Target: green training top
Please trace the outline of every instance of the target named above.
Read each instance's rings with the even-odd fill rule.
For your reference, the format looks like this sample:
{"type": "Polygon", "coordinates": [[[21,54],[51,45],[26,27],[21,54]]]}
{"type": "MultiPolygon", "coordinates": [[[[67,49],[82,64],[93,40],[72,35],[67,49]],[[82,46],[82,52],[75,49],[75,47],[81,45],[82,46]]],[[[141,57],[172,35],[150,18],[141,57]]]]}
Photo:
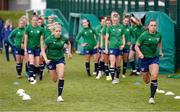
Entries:
{"type": "Polygon", "coordinates": [[[8,38],[9,41],[11,45],[15,46],[15,48],[21,48],[21,46],[23,39],[25,28],[17,28],[13,30],[10,34],[8,38]]]}
{"type": "MultiPolygon", "coordinates": [[[[100,24],[96,29],[96,30],[99,34],[101,36],[101,35],[104,36],[103,32],[105,32],[103,30],[105,29],[105,25],[101,26],[100,24]]],[[[105,38],[103,36],[102,43],[102,48],[105,48],[105,38]]],[[[101,42],[101,39],[99,39],[99,42],[101,42]]],[[[100,38],[101,38],[102,37],[100,37],[100,38]]],[[[100,45],[100,47],[101,47],[101,46],[100,45]]]]}
{"type": "Polygon", "coordinates": [[[87,46],[83,47],[87,50],[93,50],[95,46],[96,46],[99,41],[99,35],[98,34],[94,29],[90,28],[83,28],[82,31],[80,31],[76,37],[76,41],[79,43],[80,43],[79,40],[82,36],[85,44],[86,42],[87,44],[87,46]]]}
{"type": "Polygon", "coordinates": [[[53,35],[49,36],[49,37],[45,39],[45,45],[47,46],[46,53],[48,59],[53,61],[57,61],[63,58],[64,56],[64,44],[68,43],[68,39],[64,38],[66,37],[61,36],[61,38],[56,38],[54,37],[56,36],[53,35]]]}
{"type": "Polygon", "coordinates": [[[123,26],[125,30],[124,31],[125,41],[125,45],[124,49],[129,49],[130,47],[131,46],[126,44],[129,42],[131,42],[131,38],[132,34],[131,28],[128,26],[123,25],[123,26]]]}
{"type": "Polygon", "coordinates": [[[159,52],[158,45],[161,41],[161,37],[162,38],[160,33],[158,32],[157,32],[154,34],[150,34],[149,31],[146,31],[138,38],[137,43],[141,44],[140,45],[140,49],[142,53],[144,56],[144,57],[151,58],[157,56],[159,56],[159,52]]]}
{"type": "Polygon", "coordinates": [[[108,37],[109,42],[108,47],[110,49],[119,49],[120,46],[123,45],[122,36],[124,33],[124,29],[122,25],[119,24],[115,26],[113,25],[109,26],[108,30],[107,28],[107,32],[109,35],[109,39],[108,37]]]}
{"type": "Polygon", "coordinates": [[[40,39],[41,35],[44,35],[44,29],[41,27],[39,26],[33,27],[31,24],[27,26],[25,30],[25,34],[27,34],[28,40],[27,44],[27,48],[35,49],[40,48],[40,39]]]}
{"type": "Polygon", "coordinates": [[[144,29],[142,25],[137,26],[133,25],[132,27],[131,25],[132,36],[131,40],[131,44],[135,44],[137,40],[144,31],[144,29]]]}

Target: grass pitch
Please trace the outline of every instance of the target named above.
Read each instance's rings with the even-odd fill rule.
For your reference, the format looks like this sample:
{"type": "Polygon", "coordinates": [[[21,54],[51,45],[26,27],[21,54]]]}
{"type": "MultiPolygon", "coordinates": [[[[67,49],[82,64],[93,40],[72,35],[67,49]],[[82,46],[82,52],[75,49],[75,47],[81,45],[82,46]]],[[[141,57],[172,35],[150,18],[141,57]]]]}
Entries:
{"type": "MultiPolygon", "coordinates": [[[[30,85],[27,81],[25,77],[25,73],[23,72],[23,79],[17,79],[16,76],[15,63],[12,58],[12,55],[10,62],[6,62],[5,59],[4,54],[0,54],[0,111],[180,111],[180,100],[175,100],[173,97],[175,96],[166,96],[163,94],[156,94],[156,99],[155,97],[156,104],[152,105],[148,103],[150,90],[149,85],[145,85],[143,81],[141,76],[129,76],[125,79],[120,78],[120,83],[116,85],[111,84],[111,81],[106,81],[104,76],[99,80],[95,80],[95,76],[89,77],[86,74],[84,64],[84,56],[74,55],[71,60],[66,58],[65,77],[65,84],[63,93],[63,97],[66,102],[60,103],[56,102],[57,94],[57,83],[52,82],[48,73],[46,69],[43,81],[39,81],[34,85],[30,85]],[[33,99],[29,101],[23,101],[22,98],[17,95],[16,91],[21,88],[24,89],[33,99]]],[[[166,75],[159,75],[159,89],[162,89],[166,91],[171,91],[180,96],[180,79],[172,79],[166,78],[166,75]]],[[[91,62],[91,73],[93,70],[93,65],[91,62]]]]}

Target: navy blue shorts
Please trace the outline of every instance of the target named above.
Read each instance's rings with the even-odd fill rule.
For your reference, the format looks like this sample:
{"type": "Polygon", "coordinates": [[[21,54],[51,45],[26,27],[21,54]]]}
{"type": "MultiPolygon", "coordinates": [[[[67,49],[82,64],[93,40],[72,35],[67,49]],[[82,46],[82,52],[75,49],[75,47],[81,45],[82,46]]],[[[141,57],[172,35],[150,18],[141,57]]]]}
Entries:
{"type": "Polygon", "coordinates": [[[132,44],[130,48],[130,50],[134,51],[135,53],[135,44],[132,44]]]}
{"type": "Polygon", "coordinates": [[[85,49],[84,52],[85,55],[93,55],[97,53],[98,51],[98,49],[88,50],[85,49]]]}
{"type": "Polygon", "coordinates": [[[47,65],[47,69],[52,70],[56,70],[56,65],[59,64],[65,64],[65,59],[63,58],[57,61],[50,61],[49,65],[48,63],[47,65]]]}
{"type": "Polygon", "coordinates": [[[123,55],[125,53],[129,53],[130,50],[128,49],[123,49],[123,55]]]}
{"type": "Polygon", "coordinates": [[[40,51],[41,53],[40,49],[33,49],[35,50],[31,49],[27,49],[29,50],[27,51],[29,55],[30,54],[36,56],[40,56],[40,51]]]}
{"type": "Polygon", "coordinates": [[[155,57],[151,58],[144,58],[139,61],[141,61],[140,64],[141,68],[141,72],[148,72],[149,70],[149,65],[154,64],[158,64],[159,66],[159,57],[155,57]]]}
{"type": "Polygon", "coordinates": [[[15,48],[15,53],[16,55],[20,55],[24,56],[24,49],[19,48],[15,48]]]}
{"type": "Polygon", "coordinates": [[[109,55],[115,55],[116,56],[123,55],[123,50],[117,49],[109,49],[109,55]]]}

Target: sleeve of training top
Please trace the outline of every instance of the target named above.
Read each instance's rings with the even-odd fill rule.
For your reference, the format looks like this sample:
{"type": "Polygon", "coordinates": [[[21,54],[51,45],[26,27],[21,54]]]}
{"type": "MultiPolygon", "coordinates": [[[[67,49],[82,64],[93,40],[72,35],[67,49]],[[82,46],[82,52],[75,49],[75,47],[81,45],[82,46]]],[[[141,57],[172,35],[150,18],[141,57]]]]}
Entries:
{"type": "Polygon", "coordinates": [[[145,34],[146,36],[146,32],[145,32],[143,33],[142,33],[140,37],[137,39],[136,43],[139,43],[141,45],[146,37],[145,34]]]}
{"type": "Polygon", "coordinates": [[[79,32],[76,37],[76,42],[79,44],[80,43],[79,40],[81,38],[83,31],[83,30],[79,32]]]}
{"type": "Polygon", "coordinates": [[[8,37],[8,40],[11,45],[14,46],[14,41],[17,30],[15,28],[10,34],[8,37]]]}

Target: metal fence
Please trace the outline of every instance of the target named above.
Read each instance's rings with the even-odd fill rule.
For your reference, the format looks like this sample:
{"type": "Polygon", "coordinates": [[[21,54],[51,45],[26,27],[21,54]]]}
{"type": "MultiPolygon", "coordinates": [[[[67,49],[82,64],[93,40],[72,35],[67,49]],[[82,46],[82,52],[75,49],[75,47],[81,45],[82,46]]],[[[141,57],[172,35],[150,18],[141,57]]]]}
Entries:
{"type": "Polygon", "coordinates": [[[47,7],[50,8],[56,8],[61,10],[64,14],[67,19],[68,19],[69,15],[70,12],[81,13],[86,13],[95,14],[96,16],[109,15],[111,11],[115,11],[114,10],[122,14],[125,12],[132,12],[144,11],[148,11],[152,10],[157,11],[162,11],[169,15],[175,20],[176,20],[176,10],[173,9],[176,9],[176,4],[175,2],[177,1],[173,0],[173,2],[174,4],[171,4],[170,0],[47,0],[47,7]]]}

